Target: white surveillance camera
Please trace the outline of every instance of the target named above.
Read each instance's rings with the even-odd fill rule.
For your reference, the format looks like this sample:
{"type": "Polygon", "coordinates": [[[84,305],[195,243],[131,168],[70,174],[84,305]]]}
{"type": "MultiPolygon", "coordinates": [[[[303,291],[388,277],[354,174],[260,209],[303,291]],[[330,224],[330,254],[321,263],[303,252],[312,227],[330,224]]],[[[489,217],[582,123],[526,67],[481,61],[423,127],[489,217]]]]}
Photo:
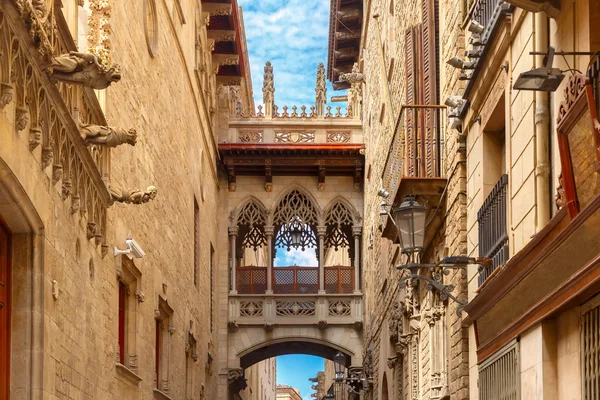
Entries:
{"type": "Polygon", "coordinates": [[[390,197],[389,196],[389,192],[384,188],[380,188],[378,192],[378,196],[384,198],[390,197]]]}
{"type": "Polygon", "coordinates": [[[459,96],[451,96],[447,97],[444,104],[449,107],[454,108],[459,108],[463,106],[466,102],[466,100],[459,96]]]}
{"type": "Polygon", "coordinates": [[[474,20],[471,20],[468,27],[468,30],[473,33],[481,35],[485,30],[484,26],[478,22],[474,20]]]}
{"type": "Polygon", "coordinates": [[[114,250],[114,256],[125,254],[127,255],[132,254],[136,258],[143,258],[145,255],[145,253],[138,243],[132,238],[127,238],[125,241],[127,248],[126,250],[121,250],[115,247],[114,250]]]}

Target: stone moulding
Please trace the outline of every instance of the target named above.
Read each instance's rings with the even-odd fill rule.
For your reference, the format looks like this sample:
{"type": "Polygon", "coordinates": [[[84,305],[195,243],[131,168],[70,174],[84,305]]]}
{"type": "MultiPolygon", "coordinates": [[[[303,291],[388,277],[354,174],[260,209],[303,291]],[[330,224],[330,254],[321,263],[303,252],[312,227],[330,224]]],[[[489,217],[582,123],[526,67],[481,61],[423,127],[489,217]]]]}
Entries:
{"type": "Polygon", "coordinates": [[[142,381],[142,378],[124,365],[119,363],[115,363],[115,368],[118,375],[128,382],[134,385],[138,385],[138,383],[142,381]]]}

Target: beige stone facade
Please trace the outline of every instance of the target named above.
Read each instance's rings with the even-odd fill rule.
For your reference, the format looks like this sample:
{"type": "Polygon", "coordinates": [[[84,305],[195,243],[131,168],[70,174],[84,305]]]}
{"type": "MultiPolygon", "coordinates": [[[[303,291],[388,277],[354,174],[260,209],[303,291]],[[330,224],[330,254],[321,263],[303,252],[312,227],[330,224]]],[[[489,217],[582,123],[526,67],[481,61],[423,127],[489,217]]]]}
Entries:
{"type": "Polygon", "coordinates": [[[284,385],[277,385],[277,392],[276,399],[279,400],[301,400],[301,397],[298,390],[292,387],[284,385]]]}
{"type": "Polygon", "coordinates": [[[240,392],[240,397],[244,400],[276,400],[276,358],[271,358],[257,363],[246,369],[245,374],[248,386],[244,391],[240,392]]]}

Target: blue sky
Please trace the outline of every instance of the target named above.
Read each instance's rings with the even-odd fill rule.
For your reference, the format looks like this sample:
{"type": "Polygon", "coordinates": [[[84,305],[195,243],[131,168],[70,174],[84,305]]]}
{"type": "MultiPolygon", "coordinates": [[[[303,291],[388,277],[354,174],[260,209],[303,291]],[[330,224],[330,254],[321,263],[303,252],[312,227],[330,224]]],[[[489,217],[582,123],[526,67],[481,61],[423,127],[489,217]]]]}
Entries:
{"type": "MultiPolygon", "coordinates": [[[[315,95],[316,71],[320,61],[327,67],[328,32],[329,26],[329,0],[238,0],[238,4],[242,7],[246,33],[255,100],[256,105],[262,104],[262,85],[265,62],[270,60],[274,68],[275,91],[275,102],[280,108],[284,105],[310,106],[315,104],[315,95]]],[[[332,96],[345,94],[345,91],[334,92],[329,81],[327,81],[327,91],[328,105],[334,107],[338,105],[346,106],[338,103],[330,104],[328,99],[332,96]]]]}
{"type": "MultiPolygon", "coordinates": [[[[320,61],[327,67],[328,36],[329,22],[329,0],[238,0],[238,4],[242,7],[248,47],[250,65],[256,105],[262,104],[262,89],[264,66],[267,61],[271,61],[274,70],[275,90],[275,102],[280,108],[285,105],[290,106],[315,105],[316,70],[320,61]]],[[[317,372],[323,370],[323,359],[318,357],[302,355],[277,356],[277,383],[291,386],[299,389],[304,400],[312,400],[309,378],[316,376],[317,372]]],[[[315,249],[285,251],[278,248],[274,266],[317,266],[315,249]]],[[[345,90],[334,92],[329,81],[327,81],[327,103],[333,107],[346,104],[329,102],[331,96],[346,94],[345,90]]]]}
{"type": "Polygon", "coordinates": [[[277,383],[291,386],[299,390],[303,400],[313,400],[310,394],[314,392],[311,388],[312,383],[308,379],[316,376],[318,371],[323,371],[324,362],[323,358],[305,355],[286,355],[277,357],[277,383]]]}

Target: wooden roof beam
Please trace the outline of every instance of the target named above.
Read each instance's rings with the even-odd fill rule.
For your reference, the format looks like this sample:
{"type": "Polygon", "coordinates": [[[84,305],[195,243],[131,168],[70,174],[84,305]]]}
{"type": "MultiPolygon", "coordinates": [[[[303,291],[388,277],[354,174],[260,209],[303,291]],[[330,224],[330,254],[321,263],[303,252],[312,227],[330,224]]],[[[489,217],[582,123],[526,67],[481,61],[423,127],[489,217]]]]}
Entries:
{"type": "Polygon", "coordinates": [[[207,2],[202,4],[203,11],[208,12],[211,17],[216,16],[227,16],[231,15],[232,11],[232,4],[228,3],[215,3],[207,2]]]}
{"type": "Polygon", "coordinates": [[[214,40],[214,42],[234,42],[236,39],[236,31],[234,30],[214,30],[208,29],[207,33],[207,37],[210,39],[214,40]]]}

